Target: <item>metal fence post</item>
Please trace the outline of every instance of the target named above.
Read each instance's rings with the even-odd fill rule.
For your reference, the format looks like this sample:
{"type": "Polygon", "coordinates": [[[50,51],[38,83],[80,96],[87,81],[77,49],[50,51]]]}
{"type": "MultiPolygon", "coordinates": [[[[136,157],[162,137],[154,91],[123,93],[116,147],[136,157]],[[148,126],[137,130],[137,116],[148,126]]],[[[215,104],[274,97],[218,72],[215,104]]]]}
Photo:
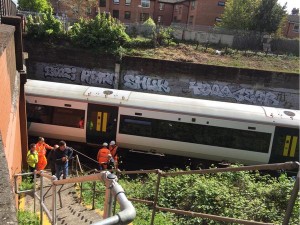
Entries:
{"type": "Polygon", "coordinates": [[[43,199],[43,172],[41,169],[40,174],[40,225],[43,225],[43,205],[42,207],[43,199]]]}
{"type": "Polygon", "coordinates": [[[34,198],[34,213],[36,213],[36,184],[37,178],[36,180],[37,176],[36,178],[36,172],[38,171],[34,170],[34,196],[33,194],[34,198]]]}
{"type": "Polygon", "coordinates": [[[95,193],[96,187],[96,183],[94,180],[93,185],[93,194],[92,205],[92,209],[95,209],[95,193]]]}
{"type": "Polygon", "coordinates": [[[111,190],[113,182],[117,179],[117,176],[114,174],[108,173],[105,180],[106,189],[105,194],[104,210],[103,217],[104,219],[109,217],[112,216],[112,212],[114,197],[111,190]]]}
{"type": "Polygon", "coordinates": [[[57,180],[56,176],[53,175],[52,180],[52,225],[56,225],[56,204],[57,206],[56,201],[56,185],[53,184],[53,181],[57,180]]]}
{"type": "Polygon", "coordinates": [[[154,198],[153,207],[151,219],[151,223],[149,224],[153,225],[154,224],[154,220],[156,211],[156,209],[158,198],[159,189],[161,177],[161,172],[162,171],[158,170],[158,174],[156,186],[155,194],[154,198]]]}

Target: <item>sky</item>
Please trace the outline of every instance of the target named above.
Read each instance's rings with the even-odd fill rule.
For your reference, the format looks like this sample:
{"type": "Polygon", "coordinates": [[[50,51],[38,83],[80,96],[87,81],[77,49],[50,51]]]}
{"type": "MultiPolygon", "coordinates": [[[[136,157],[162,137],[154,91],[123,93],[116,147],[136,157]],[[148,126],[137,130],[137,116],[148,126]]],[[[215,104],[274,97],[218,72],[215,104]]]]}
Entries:
{"type": "Polygon", "coordinates": [[[300,0],[278,0],[279,4],[284,5],[287,1],[287,10],[288,14],[291,14],[291,10],[294,8],[300,8],[300,0]]]}

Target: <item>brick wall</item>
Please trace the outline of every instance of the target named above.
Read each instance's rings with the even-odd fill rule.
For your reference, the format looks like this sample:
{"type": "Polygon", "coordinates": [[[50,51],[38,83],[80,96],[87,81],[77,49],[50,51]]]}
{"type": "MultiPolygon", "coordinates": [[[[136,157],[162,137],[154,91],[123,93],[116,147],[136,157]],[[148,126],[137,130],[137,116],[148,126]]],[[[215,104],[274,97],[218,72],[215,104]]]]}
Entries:
{"type": "Polygon", "coordinates": [[[12,201],[13,179],[13,175],[21,171],[21,163],[22,159],[21,144],[20,126],[19,113],[19,102],[20,80],[19,74],[16,70],[15,45],[14,38],[14,27],[6,25],[0,24],[0,74],[1,78],[0,99],[0,151],[1,158],[0,167],[1,193],[0,202],[7,205],[0,207],[0,218],[4,219],[3,223],[15,223],[15,207],[16,203],[12,201]]]}

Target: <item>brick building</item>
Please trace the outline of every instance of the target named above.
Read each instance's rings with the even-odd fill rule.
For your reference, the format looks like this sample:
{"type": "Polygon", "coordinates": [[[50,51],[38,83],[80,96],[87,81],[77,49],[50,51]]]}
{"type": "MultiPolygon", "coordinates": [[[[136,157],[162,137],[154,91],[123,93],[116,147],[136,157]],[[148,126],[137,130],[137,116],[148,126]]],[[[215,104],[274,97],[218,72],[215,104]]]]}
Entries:
{"type": "Polygon", "coordinates": [[[70,18],[74,18],[74,19],[82,17],[88,18],[88,17],[92,18],[99,12],[109,12],[114,17],[126,24],[139,23],[144,21],[151,16],[157,24],[168,26],[173,22],[181,23],[194,26],[198,25],[209,26],[213,26],[218,21],[220,21],[221,14],[223,13],[226,0],[218,1],[220,0],[142,0],[101,0],[97,1],[93,0],[50,0],[55,12],[59,14],[59,15],[64,14],[70,18]]]}
{"type": "Polygon", "coordinates": [[[288,38],[299,38],[299,22],[300,16],[298,15],[289,15],[287,19],[286,25],[285,26],[283,30],[283,35],[288,38]]]}

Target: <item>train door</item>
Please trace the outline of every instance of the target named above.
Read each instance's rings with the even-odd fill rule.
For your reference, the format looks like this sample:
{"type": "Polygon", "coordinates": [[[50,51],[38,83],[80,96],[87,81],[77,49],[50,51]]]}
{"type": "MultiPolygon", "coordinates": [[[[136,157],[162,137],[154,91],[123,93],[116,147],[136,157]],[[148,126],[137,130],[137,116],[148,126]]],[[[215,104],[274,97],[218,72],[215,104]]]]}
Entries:
{"type": "Polygon", "coordinates": [[[276,127],[275,130],[275,134],[274,136],[272,150],[270,158],[269,163],[274,163],[292,161],[299,161],[299,129],[286,128],[282,127],[276,127]]]}
{"type": "Polygon", "coordinates": [[[99,145],[103,143],[104,142],[108,142],[112,140],[115,140],[116,136],[117,123],[118,113],[118,107],[108,106],[104,105],[88,104],[87,122],[86,127],[87,143],[90,143],[99,145]]]}

